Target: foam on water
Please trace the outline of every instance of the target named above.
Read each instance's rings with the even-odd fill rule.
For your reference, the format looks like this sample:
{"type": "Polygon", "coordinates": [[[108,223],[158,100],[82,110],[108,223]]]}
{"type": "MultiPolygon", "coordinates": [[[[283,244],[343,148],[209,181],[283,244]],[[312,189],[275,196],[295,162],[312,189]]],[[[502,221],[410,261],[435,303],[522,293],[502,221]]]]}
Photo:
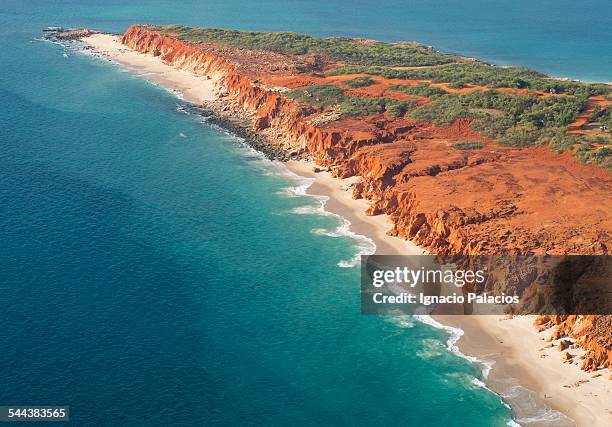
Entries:
{"type": "Polygon", "coordinates": [[[482,375],[486,379],[496,361],[491,360],[483,360],[472,356],[466,355],[459,350],[457,343],[464,333],[462,329],[449,326],[438,322],[429,315],[415,315],[416,320],[436,328],[446,330],[449,334],[449,338],[447,342],[447,349],[457,355],[468,360],[473,363],[478,364],[481,368],[482,375]]]}
{"type": "Polygon", "coordinates": [[[350,228],[352,222],[340,215],[327,211],[325,207],[329,197],[321,195],[309,194],[307,191],[316,180],[312,178],[303,177],[292,172],[284,165],[279,162],[275,162],[278,170],[275,174],[294,181],[297,185],[287,187],[281,191],[282,195],[290,197],[308,197],[317,203],[313,205],[300,206],[292,209],[292,213],[302,215],[317,215],[329,217],[333,217],[338,220],[339,224],[337,228],[333,230],[323,229],[314,229],[313,233],[329,237],[340,238],[349,238],[353,240],[357,247],[357,251],[351,259],[347,260],[340,260],[337,265],[342,268],[351,268],[360,265],[361,255],[372,255],[376,250],[376,245],[373,240],[363,235],[355,233],[350,228]]]}
{"type": "Polygon", "coordinates": [[[575,426],[575,422],[560,412],[539,403],[534,392],[519,384],[515,384],[500,394],[507,401],[512,402],[513,406],[518,414],[517,422],[521,425],[554,425],[557,427],[570,427],[575,426]]]}
{"type": "MultiPolygon", "coordinates": [[[[508,425],[514,427],[516,426],[538,424],[539,425],[554,425],[557,427],[568,427],[575,426],[575,422],[562,413],[542,404],[537,402],[534,392],[518,384],[511,387],[502,393],[497,393],[487,386],[485,382],[477,378],[473,378],[472,383],[477,386],[484,388],[499,396],[502,403],[510,409],[514,408],[514,411],[518,411],[522,415],[515,420],[509,420],[508,425]],[[511,407],[508,402],[512,403],[511,407]]],[[[443,329],[449,333],[449,338],[447,341],[447,349],[453,353],[468,360],[469,361],[480,366],[483,377],[486,381],[495,361],[491,360],[484,360],[471,356],[466,355],[459,350],[457,343],[464,333],[462,329],[449,326],[438,322],[429,315],[414,315],[415,319],[423,323],[439,329],[443,329]]],[[[420,355],[427,356],[427,352],[420,355]]]]}

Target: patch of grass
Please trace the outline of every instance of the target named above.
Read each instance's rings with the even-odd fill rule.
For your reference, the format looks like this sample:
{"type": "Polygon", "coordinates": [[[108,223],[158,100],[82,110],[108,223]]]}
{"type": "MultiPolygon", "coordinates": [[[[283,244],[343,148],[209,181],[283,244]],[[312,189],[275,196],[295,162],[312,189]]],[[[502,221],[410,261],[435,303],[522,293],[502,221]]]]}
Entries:
{"type": "Polygon", "coordinates": [[[352,88],[368,87],[375,83],[375,81],[370,77],[358,77],[353,79],[345,81],[343,83],[352,88]]]}
{"type": "Polygon", "coordinates": [[[456,61],[456,57],[437,52],[429,47],[415,43],[395,43],[370,42],[365,43],[345,38],[322,38],[288,32],[259,32],[189,27],[180,25],[151,26],[151,28],[165,35],[196,43],[211,42],[218,43],[237,48],[256,49],[266,50],[284,54],[300,55],[307,54],[321,54],[346,63],[367,66],[417,66],[442,64],[456,61]]]}
{"type": "Polygon", "coordinates": [[[484,143],[477,141],[462,141],[455,143],[451,146],[456,149],[461,150],[477,150],[482,149],[485,145],[484,143]]]}

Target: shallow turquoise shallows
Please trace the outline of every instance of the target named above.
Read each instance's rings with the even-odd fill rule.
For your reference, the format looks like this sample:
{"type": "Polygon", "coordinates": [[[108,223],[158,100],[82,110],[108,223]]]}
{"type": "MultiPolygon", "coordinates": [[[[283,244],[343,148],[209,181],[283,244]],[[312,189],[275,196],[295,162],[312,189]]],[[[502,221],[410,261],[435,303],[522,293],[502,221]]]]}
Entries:
{"type": "Polygon", "coordinates": [[[498,396],[481,386],[481,368],[447,349],[451,332],[410,319],[360,316],[358,268],[344,268],[359,251],[358,241],[319,232],[338,228],[339,218],[314,214],[317,201],[299,194],[300,181],[244,146],[236,138],[183,111],[179,98],[105,61],[39,40],[41,28],[51,25],[84,26],[118,33],[134,22],[176,22],[208,26],[301,31],[324,35],[360,35],[382,39],[418,39],[445,49],[507,63],[522,62],[556,74],[588,79],[612,80],[609,54],[598,62],[599,52],[612,44],[600,25],[607,19],[590,7],[580,13],[593,13],[589,33],[583,32],[585,17],[572,12],[570,2],[551,2],[549,11],[526,0],[508,5],[507,20],[519,15],[517,4],[529,5],[529,13],[511,25],[499,19],[492,21],[490,2],[447,2],[431,11],[426,2],[296,1],[257,1],[243,6],[233,1],[86,1],[1,1],[0,6],[0,276],[0,405],[70,405],[72,425],[144,426],[155,425],[324,425],[501,426],[511,422],[511,412],[498,396]],[[561,31],[567,16],[572,16],[571,31],[561,31]]]}

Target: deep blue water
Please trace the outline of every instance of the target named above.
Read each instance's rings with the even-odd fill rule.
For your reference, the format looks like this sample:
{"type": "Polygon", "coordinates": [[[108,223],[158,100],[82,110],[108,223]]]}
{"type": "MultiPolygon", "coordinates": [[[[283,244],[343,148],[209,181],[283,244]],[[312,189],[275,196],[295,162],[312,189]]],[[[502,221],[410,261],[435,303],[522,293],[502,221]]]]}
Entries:
{"type": "MultiPolygon", "coordinates": [[[[352,259],[358,249],[354,240],[313,233],[317,229],[335,230],[340,220],[329,216],[295,214],[296,207],[316,206],[316,201],[287,191],[300,184],[276,166],[240,145],[240,140],[180,111],[178,98],[102,60],[66,51],[61,47],[36,40],[45,25],[86,26],[118,33],[134,22],[178,22],[212,26],[359,35],[384,39],[416,39],[466,53],[537,65],[543,60],[549,71],[608,79],[609,66],[580,67],[577,59],[550,61],[532,52],[533,45],[508,50],[475,34],[463,20],[455,20],[478,2],[450,3],[432,13],[423,3],[367,6],[364,2],[204,2],[30,1],[4,0],[0,5],[1,64],[0,83],[0,325],[0,404],[70,404],[73,425],[451,425],[489,426],[506,424],[512,415],[498,396],[476,384],[481,369],[446,349],[449,332],[411,320],[360,316],[358,270],[338,267],[339,261],[352,259]],[[436,25],[425,25],[428,16],[436,25]]],[[[470,24],[490,26],[491,7],[483,7],[481,18],[470,24]]],[[[561,8],[557,3],[544,22],[558,22],[561,8]]],[[[558,40],[548,42],[548,51],[563,52],[558,40]]],[[[562,35],[580,45],[584,34],[562,35]]],[[[586,62],[597,48],[579,53],[586,62]]],[[[530,31],[539,31],[536,21],[528,19],[530,31]]],[[[604,17],[595,13],[592,31],[604,17]]],[[[504,39],[512,39],[512,26],[504,39]]]]}

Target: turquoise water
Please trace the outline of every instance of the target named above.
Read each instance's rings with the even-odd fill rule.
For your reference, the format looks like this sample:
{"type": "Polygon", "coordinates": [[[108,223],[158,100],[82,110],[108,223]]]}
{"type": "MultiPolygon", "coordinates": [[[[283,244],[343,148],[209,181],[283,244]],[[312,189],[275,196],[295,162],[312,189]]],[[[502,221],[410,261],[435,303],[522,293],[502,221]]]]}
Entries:
{"type": "MultiPolygon", "coordinates": [[[[0,154],[0,324],[0,404],[69,404],[74,425],[409,425],[506,426],[512,416],[499,397],[481,386],[481,367],[447,350],[451,332],[409,319],[360,316],[358,269],[338,267],[349,263],[359,250],[355,239],[329,236],[315,230],[333,231],[342,224],[339,218],[314,214],[319,201],[298,194],[301,182],[242,145],[240,140],[181,110],[181,100],[109,63],[38,40],[41,27],[55,24],[121,31],[132,22],[173,22],[246,28],[308,31],[323,34],[350,34],[362,27],[364,35],[380,38],[415,38],[443,42],[448,27],[420,31],[418,3],[403,21],[390,7],[365,7],[358,2],[261,2],[240,6],[235,2],[141,2],[137,5],[105,1],[20,2],[4,0],[0,6],[0,24],[3,47],[0,51],[0,123],[2,147],[0,154]],[[330,13],[332,6],[346,11],[356,5],[348,14],[330,13]]],[[[594,75],[610,69],[593,69],[594,75]]]]}

